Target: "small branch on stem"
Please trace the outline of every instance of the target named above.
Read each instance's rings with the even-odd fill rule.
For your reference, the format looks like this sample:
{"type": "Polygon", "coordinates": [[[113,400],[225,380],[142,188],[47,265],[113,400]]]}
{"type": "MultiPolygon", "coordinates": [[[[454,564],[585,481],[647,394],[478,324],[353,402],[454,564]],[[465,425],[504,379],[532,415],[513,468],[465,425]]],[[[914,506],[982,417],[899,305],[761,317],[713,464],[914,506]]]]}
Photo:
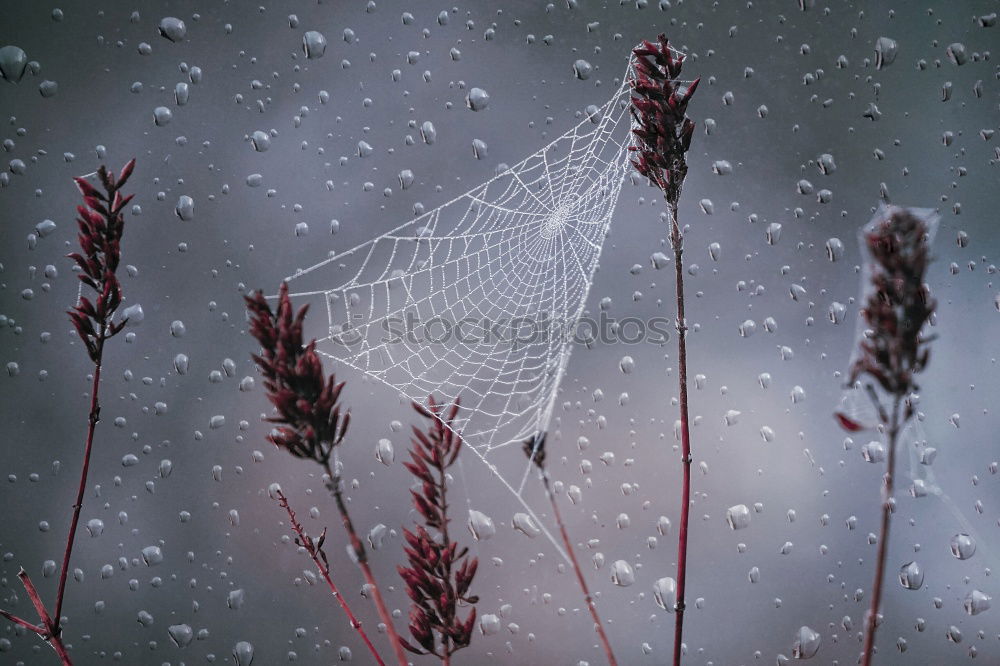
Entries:
{"type": "Polygon", "coordinates": [[[545,466],[546,452],[545,448],[547,435],[543,433],[525,441],[522,447],[529,460],[535,464],[542,481],[547,496],[551,504],[560,535],[574,571],[578,584],[582,591],[593,622],[606,657],[610,666],[617,666],[617,662],[596,607],[596,603],[590,591],[571,542],[556,499],[551,487],[550,479],[545,466]]]}

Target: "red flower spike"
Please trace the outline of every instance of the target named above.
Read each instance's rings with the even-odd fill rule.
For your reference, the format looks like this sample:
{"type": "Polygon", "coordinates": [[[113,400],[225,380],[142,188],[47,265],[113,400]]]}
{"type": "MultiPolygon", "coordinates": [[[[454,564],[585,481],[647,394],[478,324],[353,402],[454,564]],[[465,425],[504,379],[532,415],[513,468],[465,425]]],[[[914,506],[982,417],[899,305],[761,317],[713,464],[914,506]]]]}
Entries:
{"type": "Polygon", "coordinates": [[[410,455],[412,461],[403,464],[419,482],[418,489],[411,489],[414,506],[422,521],[414,530],[404,529],[405,553],[409,566],[398,569],[412,603],[410,614],[410,634],[423,650],[404,642],[406,649],[418,654],[432,654],[447,662],[453,653],[469,644],[476,616],[475,607],[464,620],[459,617],[458,603],[475,604],[479,598],[467,594],[478,566],[476,558],[467,559],[468,550],[450,539],[447,497],[448,468],[456,461],[463,444],[463,438],[457,430],[456,420],[459,413],[458,400],[449,407],[439,404],[430,396],[427,407],[413,403],[415,411],[430,421],[425,431],[414,427],[410,455]]]}

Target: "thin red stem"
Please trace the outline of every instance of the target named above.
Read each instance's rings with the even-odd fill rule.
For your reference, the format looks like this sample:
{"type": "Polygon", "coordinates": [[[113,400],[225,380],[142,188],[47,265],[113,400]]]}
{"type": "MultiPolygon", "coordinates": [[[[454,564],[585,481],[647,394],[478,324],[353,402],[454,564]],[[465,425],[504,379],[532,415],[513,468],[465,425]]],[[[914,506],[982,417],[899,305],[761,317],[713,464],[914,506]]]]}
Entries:
{"type": "Polygon", "coordinates": [[[690,483],[692,458],[689,427],[687,383],[686,324],[683,277],[683,237],[677,217],[677,203],[669,203],[671,215],[671,239],[674,251],[677,318],[678,370],[682,456],[681,514],[678,535],[677,578],[677,600],[675,606],[675,631],[673,655],[673,666],[680,666],[681,662],[685,600],[688,534],[690,503],[690,483]]]}
{"type": "Polygon", "coordinates": [[[72,662],[63,643],[58,629],[53,621],[26,571],[22,568],[18,575],[43,625],[45,632],[39,635],[53,648],[59,657],[63,666],[72,666],[72,662]]]}
{"type": "Polygon", "coordinates": [[[8,620],[25,628],[39,635],[44,635],[48,632],[44,628],[33,624],[7,611],[0,609],[0,616],[7,618],[8,620]]]}
{"type": "Polygon", "coordinates": [[[97,355],[94,367],[90,411],[88,419],[88,430],[82,466],[76,499],[73,508],[73,515],[65,547],[57,595],[54,622],[55,633],[58,633],[61,618],[68,572],[86,488],[94,438],[100,412],[99,393],[104,341],[105,341],[104,322],[101,322],[101,335],[97,342],[97,355]]]}
{"type": "Polygon", "coordinates": [[[617,666],[617,662],[613,653],[611,646],[596,608],[596,604],[589,589],[570,540],[555,497],[551,490],[547,474],[543,469],[542,476],[544,485],[552,506],[554,515],[561,537],[575,573],[579,585],[582,591],[608,662],[612,666],[617,666]]]}
{"type": "Polygon", "coordinates": [[[889,452],[888,450],[887,468],[882,489],[882,510],[876,567],[872,588],[871,604],[866,619],[862,666],[870,666],[872,662],[877,628],[876,621],[881,599],[887,556],[894,487],[894,479],[897,442],[899,431],[899,410],[901,397],[896,395],[887,437],[889,452]]]}
{"type": "Polygon", "coordinates": [[[374,605],[379,616],[386,628],[390,643],[400,666],[408,666],[408,660],[401,641],[393,623],[392,618],[385,603],[368,563],[365,549],[355,530],[342,495],[340,476],[334,474],[328,460],[323,464],[329,478],[329,486],[332,493],[345,530],[348,534],[351,547],[356,556],[358,565],[362,572],[363,576],[371,591],[374,605]]]}
{"type": "Polygon", "coordinates": [[[279,504],[286,510],[292,527],[299,538],[299,542],[304,547],[327,584],[332,593],[347,616],[352,627],[356,630],[375,659],[379,666],[386,666],[358,620],[330,576],[328,565],[322,558],[318,548],[308,536],[290,506],[286,497],[279,491],[277,495],[279,504]]]}

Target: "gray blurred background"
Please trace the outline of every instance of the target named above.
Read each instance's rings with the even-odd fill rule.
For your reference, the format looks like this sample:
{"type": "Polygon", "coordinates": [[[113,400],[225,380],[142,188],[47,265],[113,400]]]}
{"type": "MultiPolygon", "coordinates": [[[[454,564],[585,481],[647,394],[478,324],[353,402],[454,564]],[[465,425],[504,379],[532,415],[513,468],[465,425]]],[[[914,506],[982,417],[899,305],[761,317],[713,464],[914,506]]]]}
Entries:
{"type": "MultiPolygon", "coordinates": [[[[922,428],[939,455],[931,469],[956,510],[933,495],[913,499],[907,472],[900,475],[878,664],[1000,663],[999,609],[969,617],[962,602],[973,588],[997,598],[1000,503],[996,418],[998,323],[998,116],[996,0],[865,3],[780,0],[749,2],[469,2],[459,6],[419,2],[108,2],[100,3],[5,3],[0,42],[20,46],[41,70],[0,86],[5,168],[15,159],[0,189],[0,289],[3,433],[0,448],[0,593],[3,607],[32,617],[15,573],[24,565],[50,600],[58,577],[43,578],[43,561],[60,559],[82,453],[90,369],[64,315],[78,289],[65,254],[75,242],[73,176],[139,159],[130,187],[142,212],[128,217],[122,262],[136,269],[122,280],[128,304],[141,304],[146,320],[107,349],[102,413],[76,554],[67,594],[65,635],[79,664],[231,664],[234,643],[251,641],[257,664],[333,664],[352,651],[355,664],[369,656],[324,587],[307,583],[283,513],[267,495],[268,484],[280,483],[312,533],[329,524],[334,578],[373,635],[378,621],[344,550],[335,509],[314,468],[268,445],[263,391],[239,391],[241,379],[255,376],[241,297],[251,288],[273,291],[282,277],[407,221],[418,202],[431,209],[492,176],[498,163],[514,163],[576,124],[583,109],[611,97],[634,43],[662,32],[691,54],[684,73],[704,78],[688,112],[699,122],[681,207],[687,238],[691,374],[705,375],[691,395],[695,465],[685,663],[723,666],[776,662],[806,625],[823,635],[814,663],[855,664],[875,553],[881,466],[864,462],[865,432],[850,442],[833,420],[855,338],[860,256],[855,233],[882,200],[941,212],[929,282],[939,303],[930,368],[921,378],[922,428]],[[329,42],[323,58],[306,60],[300,47],[306,30],[320,30],[329,42]],[[926,571],[921,590],[902,589],[894,572],[911,560],[926,571]],[[978,552],[965,562],[951,556],[950,538],[971,528],[978,552]],[[179,623],[207,632],[184,649],[171,642],[166,628],[179,623]],[[895,61],[876,71],[875,45],[880,36],[897,40],[895,61]],[[729,530],[726,508],[757,505],[747,529],[729,530]],[[156,34],[167,16],[184,20],[187,36],[176,44],[156,34]],[[463,101],[473,85],[490,93],[489,108],[472,113],[463,101]],[[150,544],[162,547],[164,562],[147,568],[139,554],[150,544]],[[182,221],[173,211],[180,195],[194,199],[193,219],[182,221]],[[249,136],[275,130],[268,152],[254,152],[249,136]],[[433,146],[420,141],[419,126],[430,119],[438,131],[433,146]],[[954,43],[964,44],[965,63],[957,66],[945,52],[954,43]],[[832,154],[837,168],[824,176],[816,164],[822,154],[832,154]],[[45,218],[58,226],[43,238],[28,238],[45,218]],[[831,237],[846,247],[835,263],[826,256],[831,237]],[[415,185],[400,191],[397,172],[412,169],[415,185]],[[173,121],[157,127],[153,109],[169,107],[173,121]],[[588,79],[573,76],[578,58],[594,66],[588,79]],[[93,539],[82,526],[97,517],[106,527],[93,539]],[[188,104],[174,100],[177,82],[189,82],[188,104]],[[847,306],[840,324],[828,317],[834,301],[847,306]],[[764,230],[781,223],[780,240],[768,245],[764,230]],[[40,95],[42,80],[58,82],[57,95],[40,95]],[[174,370],[177,354],[190,358],[187,375],[174,370]],[[757,333],[741,338],[737,327],[750,318],[757,333]],[[361,139],[375,147],[369,158],[356,157],[361,139]],[[475,159],[472,140],[486,141],[488,153],[475,159]],[[718,159],[731,163],[731,174],[713,174],[718,159]]],[[[676,381],[672,343],[576,347],[558,400],[548,455],[555,479],[583,490],[579,505],[558,497],[621,664],[662,664],[668,661],[674,618],[653,603],[652,582],[674,574],[680,467],[674,434],[676,381]],[[635,584],[616,587],[609,574],[616,559],[635,567],[635,584]],[[655,529],[661,515],[675,523],[666,536],[655,529]],[[631,375],[618,370],[625,354],[636,359],[631,375]]],[[[466,506],[492,516],[498,534],[479,544],[457,529],[481,559],[478,612],[502,615],[499,633],[476,637],[454,663],[599,664],[603,661],[580,593],[549,542],[513,531],[514,501],[471,455],[455,480],[455,523],[466,523],[466,506]]],[[[371,559],[402,632],[409,603],[394,567],[402,562],[400,528],[413,524],[404,459],[412,412],[392,391],[341,370],[355,420],[343,455],[354,519],[363,533],[380,523],[394,530],[371,559]],[[385,467],[373,455],[381,437],[393,441],[397,462],[385,467]]],[[[613,316],[673,316],[671,271],[653,271],[650,254],[669,250],[657,191],[626,182],[590,297],[590,313],[608,296],[613,316]]],[[[0,664],[55,664],[48,646],[5,623],[0,629],[0,664]]],[[[543,494],[532,480],[525,497],[550,521],[543,494]]],[[[309,334],[323,335],[322,312],[314,313],[309,334]]],[[[372,638],[388,658],[384,635],[372,638]]]]}

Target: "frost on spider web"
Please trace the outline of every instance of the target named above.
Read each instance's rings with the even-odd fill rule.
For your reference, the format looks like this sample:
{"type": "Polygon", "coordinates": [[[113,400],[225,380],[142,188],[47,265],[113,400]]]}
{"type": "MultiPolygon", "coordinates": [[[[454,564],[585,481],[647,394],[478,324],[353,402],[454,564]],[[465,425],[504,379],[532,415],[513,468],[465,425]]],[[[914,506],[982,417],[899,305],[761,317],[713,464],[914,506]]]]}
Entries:
{"type": "Polygon", "coordinates": [[[544,527],[521,496],[529,465],[519,450],[499,464],[494,452],[547,429],[563,373],[570,356],[573,328],[582,313],[621,187],[629,168],[629,89],[626,81],[602,107],[590,106],[579,124],[527,158],[456,198],[352,249],[340,253],[288,277],[293,297],[322,301],[328,316],[328,335],[318,340],[317,351],[334,360],[339,371],[348,366],[382,383],[411,400],[424,402],[430,394],[447,401],[460,396],[464,408],[454,426],[462,431],[469,446],[545,531],[544,527]]]}

